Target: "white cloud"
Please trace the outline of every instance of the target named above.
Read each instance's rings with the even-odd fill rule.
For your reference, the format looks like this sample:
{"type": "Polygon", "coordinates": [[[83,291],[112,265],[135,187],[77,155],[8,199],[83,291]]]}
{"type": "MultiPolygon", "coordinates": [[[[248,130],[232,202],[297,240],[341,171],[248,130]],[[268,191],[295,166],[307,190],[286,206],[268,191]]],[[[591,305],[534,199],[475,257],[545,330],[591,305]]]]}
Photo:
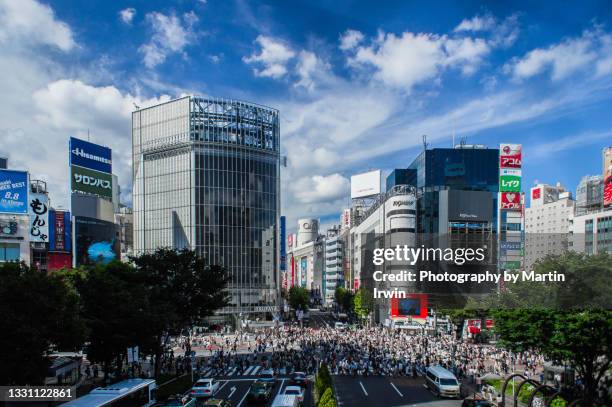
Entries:
{"type": "Polygon", "coordinates": [[[340,43],[339,48],[344,51],[353,49],[364,39],[364,35],[359,31],[351,29],[347,29],[340,37],[340,43]]]}
{"type": "Polygon", "coordinates": [[[480,64],[483,57],[491,51],[489,46],[483,39],[461,38],[451,38],[434,34],[405,32],[399,36],[392,33],[380,33],[370,46],[361,46],[356,48],[354,56],[349,58],[349,64],[354,67],[363,69],[370,67],[374,68],[374,77],[389,86],[402,88],[409,91],[416,85],[427,80],[437,78],[443,69],[450,68],[459,68],[466,74],[474,72],[480,64]]]}
{"type": "MultiPolygon", "coordinates": [[[[605,34],[599,30],[585,31],[582,36],[568,39],[545,48],[537,48],[529,52],[524,56],[507,65],[506,69],[512,74],[513,78],[519,80],[529,78],[549,70],[552,80],[561,80],[581,70],[592,67],[596,61],[601,64],[607,57],[612,57],[612,53],[605,45],[610,38],[610,34],[605,34]]],[[[598,68],[605,70],[605,61],[598,68]]]]}
{"type": "Polygon", "coordinates": [[[348,179],[337,173],[326,176],[316,175],[298,179],[291,184],[291,188],[299,202],[307,204],[313,203],[324,202],[341,198],[346,196],[350,188],[350,183],[348,179]]]}
{"type": "Polygon", "coordinates": [[[152,68],[164,62],[170,54],[177,53],[185,56],[184,48],[192,42],[197,36],[193,26],[199,21],[197,15],[192,11],[183,15],[182,19],[174,14],[167,15],[159,12],[154,12],[146,14],[146,20],[149,24],[153,32],[150,41],[139,48],[139,50],[143,55],[143,62],[148,68],[152,68]]]}
{"type": "Polygon", "coordinates": [[[495,27],[496,19],[491,15],[488,14],[483,16],[475,16],[470,19],[466,19],[462,20],[458,26],[453,30],[456,32],[468,31],[469,32],[488,31],[495,27]]]}
{"type": "Polygon", "coordinates": [[[136,9],[131,7],[119,11],[119,16],[122,22],[129,25],[131,24],[136,13],[136,9]]]}
{"type": "Polygon", "coordinates": [[[267,36],[259,35],[255,40],[258,44],[260,48],[260,53],[253,52],[249,57],[243,57],[243,61],[248,64],[252,64],[258,66],[263,68],[253,68],[254,75],[261,77],[269,77],[274,79],[278,79],[284,76],[288,73],[287,64],[296,54],[290,47],[280,40],[267,36]]]}
{"type": "Polygon", "coordinates": [[[0,0],[0,43],[5,43],[14,41],[18,41],[35,45],[41,44],[56,47],[65,52],[72,50],[76,45],[74,40],[72,31],[69,26],[65,23],[56,19],[54,11],[48,6],[40,3],[34,0],[0,0]]]}

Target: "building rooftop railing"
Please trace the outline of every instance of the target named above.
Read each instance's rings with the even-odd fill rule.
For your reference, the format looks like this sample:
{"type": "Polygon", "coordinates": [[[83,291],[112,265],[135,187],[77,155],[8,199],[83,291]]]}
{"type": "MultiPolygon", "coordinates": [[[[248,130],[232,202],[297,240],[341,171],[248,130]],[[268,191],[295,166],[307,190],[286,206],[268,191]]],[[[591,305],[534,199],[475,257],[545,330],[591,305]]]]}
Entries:
{"type": "Polygon", "coordinates": [[[414,186],[410,185],[396,185],[390,190],[383,193],[377,195],[374,199],[374,201],[357,220],[356,218],[354,227],[360,225],[364,221],[391,197],[395,196],[413,194],[416,198],[417,194],[417,190],[414,186]]]}

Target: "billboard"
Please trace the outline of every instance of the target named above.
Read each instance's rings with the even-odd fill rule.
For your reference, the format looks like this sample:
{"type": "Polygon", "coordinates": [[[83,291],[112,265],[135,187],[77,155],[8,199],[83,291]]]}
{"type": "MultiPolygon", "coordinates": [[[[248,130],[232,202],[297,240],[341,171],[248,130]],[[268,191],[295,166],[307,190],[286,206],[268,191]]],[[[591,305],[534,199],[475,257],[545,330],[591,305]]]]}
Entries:
{"type": "Polygon", "coordinates": [[[518,144],[500,144],[500,168],[522,168],[522,145],[518,144]]]}
{"type": "Polygon", "coordinates": [[[520,193],[514,192],[502,192],[501,195],[500,205],[501,209],[512,210],[520,210],[522,209],[520,193]]]}
{"type": "Polygon", "coordinates": [[[603,203],[604,207],[612,206],[612,147],[607,147],[609,148],[604,149],[603,157],[604,165],[604,201],[603,203]]]}
{"type": "Polygon", "coordinates": [[[427,318],[428,308],[428,301],[427,294],[406,294],[406,298],[399,298],[395,297],[391,299],[391,318],[405,317],[420,318],[424,319],[427,318]]]}
{"type": "Polygon", "coordinates": [[[75,257],[76,265],[90,265],[98,263],[107,263],[120,257],[120,243],[117,237],[117,227],[114,223],[100,220],[93,218],[76,216],[74,220],[75,257]]]}
{"type": "Polygon", "coordinates": [[[49,252],[71,252],[72,241],[71,234],[72,233],[70,212],[66,211],[60,211],[50,210],[49,215],[49,252]]]}
{"type": "Polygon", "coordinates": [[[280,271],[285,273],[286,269],[286,220],[285,216],[281,216],[280,219],[280,271]]]}
{"type": "Polygon", "coordinates": [[[102,197],[112,199],[112,176],[111,174],[85,168],[76,166],[71,166],[71,190],[74,192],[79,192],[96,195],[102,197]]]}
{"type": "Polygon", "coordinates": [[[71,166],[77,166],[109,174],[112,173],[112,152],[110,148],[101,146],[90,142],[71,137],[69,143],[70,154],[69,154],[71,166]]]}
{"type": "Polygon", "coordinates": [[[302,287],[306,287],[307,283],[307,277],[308,261],[307,257],[302,257],[300,260],[300,286],[302,287]]]}
{"type": "Polygon", "coordinates": [[[379,194],[381,193],[381,170],[376,170],[351,176],[351,199],[366,197],[379,194]]]}
{"type": "Polygon", "coordinates": [[[49,241],[49,214],[48,197],[46,194],[38,193],[32,193],[30,196],[29,202],[30,242],[36,242],[45,243],[49,241]]]}
{"type": "Polygon", "coordinates": [[[521,177],[513,175],[500,175],[499,188],[500,186],[500,192],[521,192],[521,177]]]}
{"type": "Polygon", "coordinates": [[[24,214],[28,214],[28,173],[24,171],[15,171],[2,169],[0,172],[0,213],[24,214]]]}

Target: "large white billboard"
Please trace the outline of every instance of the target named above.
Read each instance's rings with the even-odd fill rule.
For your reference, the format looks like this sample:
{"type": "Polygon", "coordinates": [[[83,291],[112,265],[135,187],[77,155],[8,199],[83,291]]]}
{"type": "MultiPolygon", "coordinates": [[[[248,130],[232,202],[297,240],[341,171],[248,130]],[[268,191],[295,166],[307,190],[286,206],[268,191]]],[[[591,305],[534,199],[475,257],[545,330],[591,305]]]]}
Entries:
{"type": "Polygon", "coordinates": [[[351,176],[351,197],[352,199],[365,197],[380,194],[381,192],[381,170],[376,170],[351,176]]]}

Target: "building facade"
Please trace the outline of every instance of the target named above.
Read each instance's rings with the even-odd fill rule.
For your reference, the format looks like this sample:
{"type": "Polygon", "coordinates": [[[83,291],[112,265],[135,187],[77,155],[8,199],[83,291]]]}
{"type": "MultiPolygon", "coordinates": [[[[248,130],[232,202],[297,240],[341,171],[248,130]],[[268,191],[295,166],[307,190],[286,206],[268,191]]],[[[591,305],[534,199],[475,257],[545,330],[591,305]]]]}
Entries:
{"type": "Polygon", "coordinates": [[[325,241],[325,266],[323,284],[323,300],[326,305],[332,305],[335,299],[335,290],[339,287],[344,287],[344,270],[343,268],[345,255],[344,250],[344,242],[342,236],[340,227],[334,227],[327,230],[325,241]]]}
{"type": "Polygon", "coordinates": [[[566,191],[560,184],[553,186],[545,184],[538,184],[530,189],[530,206],[525,209],[525,267],[529,269],[538,260],[548,255],[560,254],[568,249],[568,238],[570,231],[570,221],[575,211],[575,202],[572,198],[571,193],[566,191]]]}
{"type": "Polygon", "coordinates": [[[578,217],[589,213],[601,211],[603,202],[604,182],[602,175],[591,176],[593,175],[587,175],[582,178],[576,190],[576,207],[575,212],[578,217]]]}
{"type": "Polygon", "coordinates": [[[221,313],[265,313],[279,311],[279,267],[280,247],[278,243],[280,211],[280,154],[279,111],[255,104],[222,99],[210,99],[188,96],[132,113],[134,232],[134,250],[136,254],[155,250],[160,247],[187,248],[193,249],[209,264],[222,265],[228,271],[230,303],[221,313]]]}

